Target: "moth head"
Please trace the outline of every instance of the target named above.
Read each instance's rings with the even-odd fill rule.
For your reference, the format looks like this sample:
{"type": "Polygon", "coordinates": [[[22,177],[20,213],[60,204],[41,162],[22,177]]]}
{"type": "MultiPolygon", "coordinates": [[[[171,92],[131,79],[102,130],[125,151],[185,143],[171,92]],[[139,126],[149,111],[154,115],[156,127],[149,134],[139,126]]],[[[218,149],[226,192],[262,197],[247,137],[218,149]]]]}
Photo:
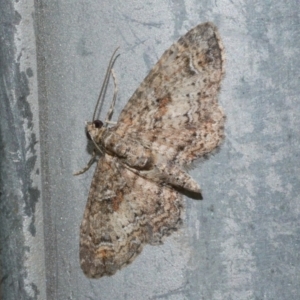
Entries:
{"type": "Polygon", "coordinates": [[[86,122],[86,134],[88,139],[91,140],[92,140],[97,143],[100,141],[102,135],[105,130],[105,128],[103,122],[99,120],[95,120],[92,122],[86,122]]]}

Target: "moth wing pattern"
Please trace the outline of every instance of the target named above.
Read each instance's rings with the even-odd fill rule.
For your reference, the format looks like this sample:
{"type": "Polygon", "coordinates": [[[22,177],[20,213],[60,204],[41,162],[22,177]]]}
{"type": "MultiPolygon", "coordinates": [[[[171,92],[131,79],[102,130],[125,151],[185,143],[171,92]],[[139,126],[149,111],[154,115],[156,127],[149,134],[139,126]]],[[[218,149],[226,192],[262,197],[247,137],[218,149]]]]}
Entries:
{"type": "Polygon", "coordinates": [[[183,165],[188,165],[194,160],[210,152],[220,144],[224,137],[224,124],[225,118],[222,108],[218,105],[217,96],[224,73],[224,65],[225,59],[224,48],[216,26],[208,22],[197,26],[184,35],[165,52],[130,99],[120,114],[117,125],[117,132],[122,136],[131,136],[150,144],[152,149],[166,156],[167,160],[183,165]]]}
{"type": "Polygon", "coordinates": [[[168,235],[179,228],[181,224],[182,204],[182,197],[178,192],[167,186],[158,185],[139,176],[127,168],[110,155],[106,154],[99,159],[92,182],[91,187],[80,230],[80,261],[82,269],[88,277],[97,278],[107,275],[112,275],[118,270],[131,262],[142,251],[143,245],[148,243],[153,245],[161,243],[163,237],[168,235]]]}
{"type": "Polygon", "coordinates": [[[109,150],[100,157],[93,178],[80,230],[80,261],[82,269],[88,277],[97,278],[107,275],[111,275],[134,260],[145,244],[160,244],[163,238],[179,228],[182,222],[181,217],[183,209],[182,195],[163,178],[155,182],[156,172],[148,178],[144,176],[147,172],[133,166],[140,166],[143,158],[154,157],[153,164],[158,163],[169,170],[180,170],[196,159],[210,152],[220,144],[224,136],[224,126],[225,116],[217,101],[217,96],[224,73],[224,65],[225,59],[223,46],[216,27],[211,23],[204,23],[193,28],[166,51],[130,99],[120,115],[117,125],[107,130],[111,137],[119,136],[112,148],[133,156],[143,153],[132,164],[124,163],[125,158],[119,157],[109,150]]]}

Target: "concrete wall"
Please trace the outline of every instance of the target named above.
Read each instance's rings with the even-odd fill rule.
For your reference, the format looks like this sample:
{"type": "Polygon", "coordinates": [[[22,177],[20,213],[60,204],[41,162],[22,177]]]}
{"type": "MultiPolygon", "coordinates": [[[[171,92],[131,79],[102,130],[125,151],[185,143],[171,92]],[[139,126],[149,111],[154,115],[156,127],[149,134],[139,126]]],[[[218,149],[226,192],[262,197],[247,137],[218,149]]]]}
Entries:
{"type": "MultiPolygon", "coordinates": [[[[218,1],[176,0],[144,1],[119,1],[115,0],[89,1],[15,1],[2,0],[0,4],[1,38],[0,69],[1,73],[0,106],[1,201],[0,205],[1,283],[1,299],[255,299],[300,299],[300,225],[300,172],[299,155],[300,143],[299,58],[300,10],[299,1],[218,1]],[[89,159],[83,121],[90,120],[109,58],[116,47],[120,46],[120,55],[114,67],[119,81],[119,95],[114,119],[149,70],[167,48],[190,28],[205,21],[213,21],[219,28],[227,53],[226,75],[219,98],[227,117],[225,142],[218,153],[202,163],[191,172],[202,188],[204,201],[186,199],[184,227],[161,246],[146,246],[141,255],[129,266],[112,277],[95,280],[86,279],[80,268],[78,257],[79,228],[94,170],[75,178],[71,174],[83,167],[89,159]]],[[[110,91],[103,109],[105,114],[111,99],[110,91]]]]}

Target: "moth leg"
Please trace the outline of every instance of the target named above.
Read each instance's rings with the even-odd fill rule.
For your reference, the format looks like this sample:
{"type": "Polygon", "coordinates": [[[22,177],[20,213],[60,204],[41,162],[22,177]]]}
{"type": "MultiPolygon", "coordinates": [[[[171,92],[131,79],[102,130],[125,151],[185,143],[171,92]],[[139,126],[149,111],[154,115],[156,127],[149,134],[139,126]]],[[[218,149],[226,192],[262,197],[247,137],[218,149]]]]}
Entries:
{"type": "Polygon", "coordinates": [[[108,124],[115,125],[118,123],[116,122],[106,120],[105,123],[108,124]]]}
{"type": "Polygon", "coordinates": [[[75,176],[80,175],[84,173],[89,170],[89,169],[91,166],[96,160],[96,151],[94,150],[91,158],[85,167],[81,170],[73,174],[75,176]]]}
{"type": "Polygon", "coordinates": [[[118,92],[118,86],[116,77],[115,73],[113,69],[111,69],[111,73],[113,78],[114,84],[114,91],[112,103],[111,102],[110,108],[105,119],[105,123],[108,124],[117,124],[116,122],[112,122],[110,121],[113,114],[114,109],[117,96],[118,92]]]}

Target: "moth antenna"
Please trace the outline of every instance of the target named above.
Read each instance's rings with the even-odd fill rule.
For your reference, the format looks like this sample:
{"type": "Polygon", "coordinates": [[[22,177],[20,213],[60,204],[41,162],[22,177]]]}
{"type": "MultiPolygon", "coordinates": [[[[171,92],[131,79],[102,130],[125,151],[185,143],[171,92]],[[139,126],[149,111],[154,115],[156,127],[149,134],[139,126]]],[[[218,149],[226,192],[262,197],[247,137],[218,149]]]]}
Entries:
{"type": "Polygon", "coordinates": [[[96,113],[98,109],[98,108],[102,106],[107,88],[109,81],[111,70],[116,60],[119,55],[120,54],[116,55],[116,53],[120,47],[117,47],[113,53],[110,59],[109,64],[107,68],[105,76],[100,92],[95,108],[92,120],[93,122],[95,119],[96,113]]]}

